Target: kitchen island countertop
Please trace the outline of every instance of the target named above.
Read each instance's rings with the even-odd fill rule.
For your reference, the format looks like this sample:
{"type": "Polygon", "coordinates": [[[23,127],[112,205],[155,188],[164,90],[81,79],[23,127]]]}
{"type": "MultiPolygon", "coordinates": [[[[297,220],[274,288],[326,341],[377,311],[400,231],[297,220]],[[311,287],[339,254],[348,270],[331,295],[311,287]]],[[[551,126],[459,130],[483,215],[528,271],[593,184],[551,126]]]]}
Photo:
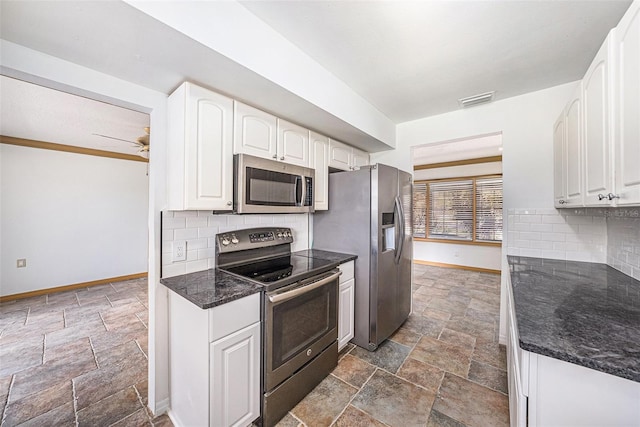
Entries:
{"type": "Polygon", "coordinates": [[[524,350],[583,366],[634,381],[640,382],[640,282],[605,264],[512,256],[508,257],[520,346],[524,350]]]}
{"type": "Polygon", "coordinates": [[[179,295],[183,297],[202,309],[206,309],[221,305],[262,291],[263,287],[259,283],[230,274],[216,268],[177,276],[160,279],[160,283],[179,295]]]}

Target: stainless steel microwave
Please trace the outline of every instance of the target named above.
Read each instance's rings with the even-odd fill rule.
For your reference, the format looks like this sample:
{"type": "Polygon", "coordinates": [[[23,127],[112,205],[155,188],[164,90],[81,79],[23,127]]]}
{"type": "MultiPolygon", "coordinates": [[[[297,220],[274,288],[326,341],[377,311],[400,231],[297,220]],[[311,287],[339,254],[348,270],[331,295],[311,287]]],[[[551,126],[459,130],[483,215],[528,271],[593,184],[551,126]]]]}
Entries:
{"type": "Polygon", "coordinates": [[[299,166],[238,153],[234,158],[234,212],[239,214],[262,213],[308,213],[314,211],[314,169],[299,166]]]}

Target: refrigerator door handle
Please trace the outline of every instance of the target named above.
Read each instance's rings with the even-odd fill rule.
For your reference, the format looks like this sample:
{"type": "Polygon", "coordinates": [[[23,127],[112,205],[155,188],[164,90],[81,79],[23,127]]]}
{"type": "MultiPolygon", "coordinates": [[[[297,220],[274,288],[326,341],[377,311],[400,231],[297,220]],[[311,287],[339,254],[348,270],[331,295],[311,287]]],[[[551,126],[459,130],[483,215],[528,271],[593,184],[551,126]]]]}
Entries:
{"type": "Polygon", "coordinates": [[[402,202],[399,197],[397,198],[399,205],[400,211],[401,237],[400,254],[399,261],[402,256],[404,251],[404,246],[406,238],[405,219],[405,215],[404,206],[402,202]]]}
{"type": "Polygon", "coordinates": [[[404,243],[405,235],[404,218],[404,214],[401,201],[397,196],[395,200],[394,211],[394,219],[396,231],[395,236],[396,240],[395,249],[395,255],[394,260],[397,265],[401,259],[404,243]]]}

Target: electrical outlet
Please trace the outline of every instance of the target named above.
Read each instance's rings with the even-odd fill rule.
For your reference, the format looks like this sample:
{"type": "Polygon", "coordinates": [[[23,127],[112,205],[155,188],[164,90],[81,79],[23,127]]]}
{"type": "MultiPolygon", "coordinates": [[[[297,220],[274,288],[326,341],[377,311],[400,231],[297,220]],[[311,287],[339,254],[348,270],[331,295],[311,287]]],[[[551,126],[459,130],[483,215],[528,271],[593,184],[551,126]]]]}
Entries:
{"type": "Polygon", "coordinates": [[[17,268],[25,268],[26,266],[26,259],[18,259],[17,262],[17,268]]]}
{"type": "Polygon", "coordinates": [[[173,249],[172,258],[173,262],[180,261],[185,261],[186,259],[186,241],[174,241],[173,245],[173,249]]]}

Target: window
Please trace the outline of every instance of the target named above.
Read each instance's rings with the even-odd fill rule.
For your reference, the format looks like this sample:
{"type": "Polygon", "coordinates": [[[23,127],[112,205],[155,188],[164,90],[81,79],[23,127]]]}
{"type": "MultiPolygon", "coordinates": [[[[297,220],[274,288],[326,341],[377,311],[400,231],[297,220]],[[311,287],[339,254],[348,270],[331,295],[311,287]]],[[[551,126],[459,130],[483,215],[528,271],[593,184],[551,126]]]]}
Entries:
{"type": "Polygon", "coordinates": [[[502,241],[502,177],[498,176],[466,178],[419,182],[414,184],[414,237],[433,240],[478,243],[496,243],[502,241]]]}

